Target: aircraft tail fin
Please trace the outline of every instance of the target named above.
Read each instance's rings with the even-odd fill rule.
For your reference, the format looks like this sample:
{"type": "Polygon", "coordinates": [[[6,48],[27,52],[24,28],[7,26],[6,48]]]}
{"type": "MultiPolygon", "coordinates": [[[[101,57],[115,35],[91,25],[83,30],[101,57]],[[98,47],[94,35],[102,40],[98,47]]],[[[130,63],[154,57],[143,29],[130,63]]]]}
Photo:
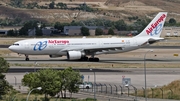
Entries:
{"type": "Polygon", "coordinates": [[[134,37],[160,37],[162,31],[165,21],[165,20],[167,16],[167,12],[159,12],[156,16],[146,27],[141,33],[134,37]]]}

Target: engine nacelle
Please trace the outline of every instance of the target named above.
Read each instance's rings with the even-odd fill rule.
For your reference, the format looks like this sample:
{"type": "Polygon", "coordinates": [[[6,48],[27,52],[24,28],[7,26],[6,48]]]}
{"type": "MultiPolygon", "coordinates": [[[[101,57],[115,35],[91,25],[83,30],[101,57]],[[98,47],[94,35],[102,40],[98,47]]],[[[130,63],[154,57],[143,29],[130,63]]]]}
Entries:
{"type": "Polygon", "coordinates": [[[62,55],[49,55],[50,58],[55,58],[62,57],[62,55]]]}
{"type": "Polygon", "coordinates": [[[85,56],[85,52],[79,51],[68,51],[67,54],[67,59],[69,60],[71,60],[82,59],[80,58],[85,56]]]}

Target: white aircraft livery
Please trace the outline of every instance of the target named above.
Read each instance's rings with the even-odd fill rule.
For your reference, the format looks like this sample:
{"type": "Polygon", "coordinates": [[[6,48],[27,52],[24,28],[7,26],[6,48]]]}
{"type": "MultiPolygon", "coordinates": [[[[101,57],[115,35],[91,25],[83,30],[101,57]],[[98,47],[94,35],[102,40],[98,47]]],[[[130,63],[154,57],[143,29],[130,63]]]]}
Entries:
{"type": "Polygon", "coordinates": [[[64,39],[56,38],[28,39],[15,42],[14,44],[9,47],[10,50],[19,54],[24,54],[26,58],[27,59],[24,60],[29,61],[29,55],[48,55],[52,58],[64,56],[67,56],[67,59],[70,60],[92,61],[94,61],[98,62],[99,58],[93,56],[103,54],[110,54],[124,52],[131,51],[151,44],[157,41],[164,39],[165,38],[159,38],[161,33],[167,16],[167,12],[159,12],[156,16],[147,26],[140,34],[131,38],[70,38],[64,39]]]}

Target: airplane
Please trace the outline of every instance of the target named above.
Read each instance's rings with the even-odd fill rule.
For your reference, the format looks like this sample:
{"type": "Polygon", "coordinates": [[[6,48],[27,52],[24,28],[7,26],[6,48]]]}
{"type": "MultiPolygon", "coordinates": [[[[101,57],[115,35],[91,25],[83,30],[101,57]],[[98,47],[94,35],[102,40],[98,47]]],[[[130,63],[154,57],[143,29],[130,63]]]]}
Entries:
{"type": "Polygon", "coordinates": [[[49,55],[51,59],[52,58],[66,56],[68,60],[78,60],[83,61],[98,62],[99,58],[94,56],[96,55],[105,54],[112,54],[126,52],[138,49],[145,46],[148,46],[153,43],[164,39],[160,37],[167,15],[167,12],[159,12],[156,16],[146,27],[141,33],[133,37],[129,38],[45,38],[29,39],[21,40],[16,42],[10,46],[9,45],[9,50],[10,50],[19,54],[24,54],[25,56],[25,60],[29,62],[29,55],[49,55]]]}

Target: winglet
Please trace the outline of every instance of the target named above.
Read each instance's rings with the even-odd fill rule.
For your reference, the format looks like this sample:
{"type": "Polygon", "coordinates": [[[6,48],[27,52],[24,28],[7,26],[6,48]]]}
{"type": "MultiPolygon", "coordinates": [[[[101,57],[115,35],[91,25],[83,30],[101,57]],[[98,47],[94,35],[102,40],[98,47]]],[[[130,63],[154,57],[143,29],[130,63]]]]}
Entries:
{"type": "Polygon", "coordinates": [[[135,36],[136,37],[160,37],[162,31],[165,21],[165,20],[167,16],[167,12],[159,12],[156,16],[146,27],[139,35],[135,36]]]}

